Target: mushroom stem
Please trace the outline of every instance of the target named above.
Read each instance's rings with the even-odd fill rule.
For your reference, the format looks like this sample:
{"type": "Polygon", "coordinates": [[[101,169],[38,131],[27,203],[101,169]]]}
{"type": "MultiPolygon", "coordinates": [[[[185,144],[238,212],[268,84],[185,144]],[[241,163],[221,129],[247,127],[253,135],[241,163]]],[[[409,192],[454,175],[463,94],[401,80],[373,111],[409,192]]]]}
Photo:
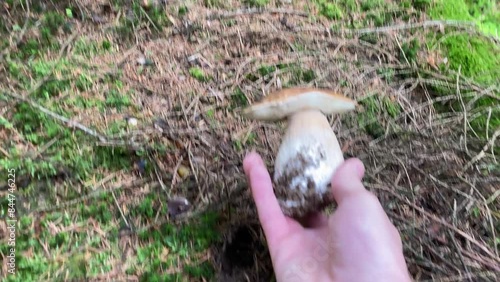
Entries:
{"type": "MultiPolygon", "coordinates": [[[[289,116],[287,130],[279,149],[275,163],[275,170],[274,179],[277,184],[287,186],[288,189],[295,190],[299,190],[303,193],[313,193],[322,195],[328,192],[327,190],[330,185],[331,179],[336,169],[344,160],[340,146],[336,137],[325,115],[316,110],[304,110],[289,116]],[[315,191],[308,191],[311,189],[315,189],[315,191]]],[[[289,201],[287,205],[292,206],[296,204],[290,202],[289,201]]]]}
{"type": "Polygon", "coordinates": [[[356,105],[355,101],[330,90],[313,88],[299,88],[285,89],[272,93],[243,111],[243,116],[258,120],[277,121],[288,117],[288,126],[275,160],[274,179],[274,190],[283,212],[291,217],[299,217],[313,211],[319,211],[332,202],[330,186],[331,179],[338,166],[343,162],[343,155],[336,137],[325,115],[344,113],[355,109],[356,105]]]}

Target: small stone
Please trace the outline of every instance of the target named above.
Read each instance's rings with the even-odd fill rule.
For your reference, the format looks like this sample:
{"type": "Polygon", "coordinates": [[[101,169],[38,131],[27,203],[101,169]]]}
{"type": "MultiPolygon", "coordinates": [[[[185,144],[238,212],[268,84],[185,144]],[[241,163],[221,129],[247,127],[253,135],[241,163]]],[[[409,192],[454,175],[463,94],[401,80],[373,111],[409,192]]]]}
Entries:
{"type": "Polygon", "coordinates": [[[145,57],[145,56],[141,56],[137,59],[137,63],[142,66],[151,66],[155,63],[150,59],[145,57]]]}
{"type": "Polygon", "coordinates": [[[137,60],[137,63],[140,65],[145,65],[146,63],[146,58],[144,56],[140,56],[137,60]]]}
{"type": "Polygon", "coordinates": [[[156,0],[142,0],[141,2],[141,6],[146,9],[148,9],[152,7],[158,7],[166,1],[156,0]]]}
{"type": "Polygon", "coordinates": [[[98,15],[93,14],[91,17],[92,21],[97,24],[101,24],[106,23],[106,19],[98,15]]]}
{"type": "Polygon", "coordinates": [[[178,175],[183,179],[184,179],[189,176],[190,170],[186,166],[182,165],[180,165],[177,171],[178,175]]]}
{"type": "Polygon", "coordinates": [[[165,120],[161,119],[162,118],[158,118],[154,120],[153,124],[155,129],[156,129],[161,132],[163,132],[167,130],[168,129],[168,125],[165,120]]]}
{"type": "Polygon", "coordinates": [[[189,209],[190,205],[188,200],[186,198],[182,197],[175,197],[171,199],[167,203],[169,214],[174,217],[185,212],[189,209]]]}
{"type": "Polygon", "coordinates": [[[188,57],[187,59],[189,63],[194,64],[192,65],[198,64],[199,60],[199,56],[201,56],[197,53],[198,54],[194,54],[188,57]]]}
{"type": "Polygon", "coordinates": [[[139,172],[142,174],[145,172],[146,166],[146,161],[141,159],[142,160],[137,161],[139,162],[137,163],[139,172]]]}
{"type": "Polygon", "coordinates": [[[127,119],[127,122],[129,126],[133,127],[137,126],[138,122],[138,120],[136,118],[132,117],[131,117],[127,119]]]}

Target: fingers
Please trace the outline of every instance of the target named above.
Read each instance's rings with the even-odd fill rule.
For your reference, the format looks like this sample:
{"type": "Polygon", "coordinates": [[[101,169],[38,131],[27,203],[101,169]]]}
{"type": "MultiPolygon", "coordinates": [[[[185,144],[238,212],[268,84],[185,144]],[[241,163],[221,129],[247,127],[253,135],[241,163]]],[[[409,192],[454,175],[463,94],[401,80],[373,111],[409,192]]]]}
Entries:
{"type": "Polygon", "coordinates": [[[250,183],[252,193],[257,209],[259,218],[270,247],[277,243],[282,237],[288,233],[288,226],[286,218],[283,213],[274,194],[272,184],[271,178],[260,156],[254,152],[250,152],[245,158],[243,162],[244,171],[250,183]]]}
{"type": "Polygon", "coordinates": [[[406,270],[404,257],[402,251],[402,246],[401,239],[397,230],[388,217],[377,197],[366,189],[362,183],[362,178],[364,174],[364,167],[362,163],[359,159],[349,159],[344,162],[336,171],[332,179],[332,192],[338,206],[330,222],[332,229],[335,233],[336,238],[343,243],[339,245],[338,251],[346,265],[355,265],[361,259],[371,261],[370,265],[375,268],[382,268],[387,265],[397,266],[398,269],[406,270]]]}
{"type": "Polygon", "coordinates": [[[353,158],[344,162],[337,170],[332,179],[332,193],[339,206],[336,212],[337,217],[349,223],[342,223],[344,226],[348,224],[355,225],[368,233],[374,233],[369,237],[381,243],[387,240],[387,244],[401,247],[401,241],[398,232],[389,219],[377,197],[366,189],[362,183],[362,179],[365,171],[363,163],[359,159],[353,158]]]}
{"type": "Polygon", "coordinates": [[[332,193],[338,205],[337,210],[344,211],[348,211],[349,217],[354,218],[365,218],[373,223],[377,223],[384,224],[389,223],[388,218],[383,209],[377,197],[366,189],[362,183],[362,178],[364,174],[364,165],[359,159],[353,158],[352,159],[346,160],[336,171],[332,179],[332,193]]]}
{"type": "Polygon", "coordinates": [[[357,158],[353,158],[347,160],[338,167],[332,179],[332,192],[336,202],[340,205],[343,200],[348,197],[359,195],[359,193],[365,193],[367,192],[363,185],[361,181],[364,175],[364,171],[365,171],[363,163],[357,158]]]}

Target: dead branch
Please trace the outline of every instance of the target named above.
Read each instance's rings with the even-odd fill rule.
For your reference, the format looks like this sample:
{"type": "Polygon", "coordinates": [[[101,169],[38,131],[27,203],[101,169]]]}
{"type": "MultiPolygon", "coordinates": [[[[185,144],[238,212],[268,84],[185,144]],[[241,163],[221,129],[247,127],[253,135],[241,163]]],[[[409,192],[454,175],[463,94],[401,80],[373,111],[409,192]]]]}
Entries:
{"type": "Polygon", "coordinates": [[[107,142],[107,138],[96,131],[89,128],[77,122],[71,120],[67,118],[53,112],[49,110],[35,102],[30,99],[24,97],[14,93],[6,92],[4,93],[20,101],[25,102],[29,104],[33,107],[37,109],[55,119],[65,124],[71,128],[77,128],[86,133],[96,138],[101,142],[107,142]]]}

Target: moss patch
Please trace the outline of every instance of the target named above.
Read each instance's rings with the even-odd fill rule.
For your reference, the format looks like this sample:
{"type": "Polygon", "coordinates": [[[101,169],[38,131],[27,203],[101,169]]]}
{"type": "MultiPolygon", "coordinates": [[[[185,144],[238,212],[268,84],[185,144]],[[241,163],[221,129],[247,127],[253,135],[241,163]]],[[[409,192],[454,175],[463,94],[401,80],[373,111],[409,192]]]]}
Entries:
{"type": "Polygon", "coordinates": [[[500,48],[485,39],[472,37],[469,35],[458,35],[446,37],[440,44],[441,49],[447,50],[449,65],[453,70],[458,70],[460,67],[463,74],[476,80],[477,81],[487,83],[492,83],[500,77],[500,48]]]}
{"type": "Polygon", "coordinates": [[[359,103],[362,107],[363,110],[357,115],[357,119],[358,125],[366,131],[370,135],[374,138],[379,138],[385,134],[385,128],[388,120],[396,117],[400,114],[401,110],[400,105],[390,99],[389,97],[376,94],[359,101],[359,103]]]}
{"type": "Polygon", "coordinates": [[[500,28],[500,13],[497,1],[493,0],[478,0],[474,1],[468,0],[437,0],[432,6],[429,12],[430,16],[435,19],[471,21],[475,23],[481,31],[488,35],[499,36],[500,28]]]}

